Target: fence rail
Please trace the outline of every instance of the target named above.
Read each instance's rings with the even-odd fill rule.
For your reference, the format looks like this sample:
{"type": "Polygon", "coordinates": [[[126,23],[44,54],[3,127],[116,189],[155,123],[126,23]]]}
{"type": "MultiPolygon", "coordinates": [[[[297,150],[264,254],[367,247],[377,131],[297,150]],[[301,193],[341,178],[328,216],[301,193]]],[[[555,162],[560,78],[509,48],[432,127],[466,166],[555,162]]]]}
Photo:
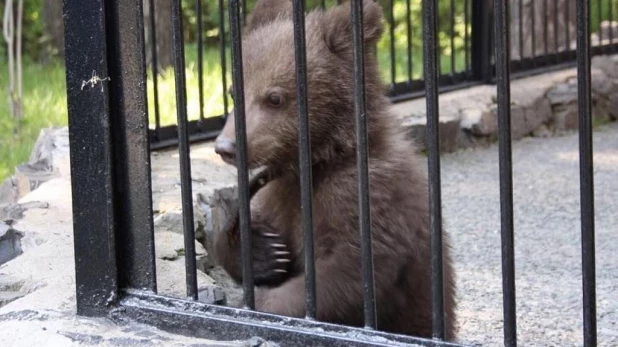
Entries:
{"type": "MultiPolygon", "coordinates": [[[[422,0],[422,30],[413,31],[411,15],[413,1],[388,1],[386,8],[389,15],[387,81],[391,83],[389,93],[395,101],[423,95],[427,98],[429,197],[431,219],[433,339],[376,332],[376,312],[371,243],[364,63],[362,39],[362,1],[351,1],[354,55],[354,107],[356,119],[360,235],[364,285],[365,329],[316,322],[316,285],[313,246],[311,155],[306,83],[307,79],[304,25],[305,2],[293,0],[295,57],[297,78],[302,219],[305,263],[307,319],[290,319],[254,311],[253,275],[250,253],[251,249],[249,191],[241,38],[247,7],[246,1],[229,0],[228,16],[224,15],[224,2],[219,0],[219,36],[222,91],[227,92],[227,65],[232,67],[238,164],[239,219],[241,235],[245,309],[240,310],[198,302],[190,160],[190,141],[210,139],[217,135],[226,117],[205,115],[203,71],[202,14],[198,15],[198,36],[199,112],[196,120],[190,120],[187,109],[187,84],[181,1],[172,1],[172,23],[177,122],[170,126],[162,126],[157,73],[152,74],[154,99],[147,99],[143,9],[141,0],[65,0],[64,12],[75,246],[77,305],[79,315],[129,318],[178,333],[216,339],[262,337],[291,345],[342,346],[393,346],[417,343],[426,346],[461,346],[445,340],[443,293],[439,121],[439,91],[495,81],[498,100],[503,300],[505,346],[517,346],[517,338],[510,111],[510,74],[529,74],[565,64],[577,63],[581,198],[582,268],[584,346],[596,346],[596,314],[590,58],[592,54],[618,51],[611,29],[606,42],[591,46],[590,1],[575,1],[575,32],[570,34],[570,5],[560,13],[554,0],[553,33],[557,33],[559,13],[564,14],[566,47],[561,52],[556,34],[551,48],[548,22],[543,23],[543,55],[534,49],[537,38],[532,34],[530,54],[524,50],[523,0],[518,1],[518,57],[513,59],[510,15],[512,8],[508,0],[450,0],[445,30],[451,34],[446,46],[452,53],[445,61],[446,71],[441,71],[443,52],[438,34],[443,16],[438,1],[422,0]],[[179,146],[185,252],[187,300],[157,295],[150,173],[150,152],[157,148],[179,146]],[[401,82],[397,77],[394,5],[404,4],[406,75],[401,82]],[[463,67],[457,70],[454,35],[458,10],[462,14],[464,31],[463,67]],[[423,37],[423,79],[414,76],[412,34],[423,37]],[[225,18],[229,16],[231,64],[227,64],[225,18]],[[148,101],[154,106],[154,129],[148,129],[148,101]],[[576,50],[568,46],[572,34],[576,40],[576,50]],[[92,76],[91,84],[84,87],[84,76],[92,76]]],[[[155,40],[155,0],[147,2],[151,15],[149,26],[155,40]]],[[[152,71],[157,70],[157,46],[152,47],[152,71]]],[[[598,1],[608,9],[609,19],[613,16],[613,2],[598,1]]],[[[533,27],[538,26],[534,4],[529,11],[533,27]]],[[[549,13],[549,1],[544,0],[542,13],[549,13]]],[[[227,97],[221,99],[226,114],[229,108],[227,97]]],[[[202,13],[202,0],[196,0],[197,12],[202,13]]],[[[602,18],[600,5],[596,17],[602,18]]]]}

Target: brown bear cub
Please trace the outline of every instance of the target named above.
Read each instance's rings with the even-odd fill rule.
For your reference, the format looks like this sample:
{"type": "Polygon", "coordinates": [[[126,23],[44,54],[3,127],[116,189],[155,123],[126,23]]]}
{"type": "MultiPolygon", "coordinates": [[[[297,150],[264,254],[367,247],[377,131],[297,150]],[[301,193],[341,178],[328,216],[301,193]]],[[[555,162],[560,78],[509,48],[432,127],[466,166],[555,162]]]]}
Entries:
{"type": "MultiPolygon", "coordinates": [[[[272,176],[260,183],[252,181],[251,219],[256,291],[256,310],[294,317],[305,317],[305,285],[298,160],[298,126],[295,63],[291,1],[287,0],[260,0],[248,20],[242,43],[245,90],[248,160],[250,169],[266,167],[272,176]]],[[[350,3],[346,3],[327,10],[315,10],[306,15],[306,37],[309,115],[311,130],[315,256],[317,292],[317,320],[363,327],[363,281],[361,268],[355,123],[352,31],[350,3]]],[[[432,329],[430,242],[428,196],[426,165],[389,111],[389,102],[384,93],[373,48],[382,35],[382,8],[373,1],[364,0],[364,28],[367,120],[368,124],[370,197],[378,330],[430,338],[432,329]]],[[[237,281],[241,280],[239,261],[239,244],[236,232],[219,232],[215,237],[215,254],[219,262],[237,281]]],[[[445,234],[444,267],[446,333],[449,340],[455,338],[455,317],[454,278],[445,234]]],[[[229,164],[235,165],[235,142],[234,115],[232,111],[215,145],[216,152],[229,164]]]]}

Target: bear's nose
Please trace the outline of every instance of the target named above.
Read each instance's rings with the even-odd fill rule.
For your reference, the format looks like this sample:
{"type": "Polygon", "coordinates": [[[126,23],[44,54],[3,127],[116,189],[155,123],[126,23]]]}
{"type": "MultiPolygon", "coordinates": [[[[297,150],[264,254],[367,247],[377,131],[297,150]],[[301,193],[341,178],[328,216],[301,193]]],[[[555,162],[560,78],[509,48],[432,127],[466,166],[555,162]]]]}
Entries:
{"type": "Polygon", "coordinates": [[[215,141],[215,153],[221,156],[224,161],[228,163],[233,164],[235,160],[236,152],[236,147],[235,142],[227,138],[221,137],[215,141]]]}

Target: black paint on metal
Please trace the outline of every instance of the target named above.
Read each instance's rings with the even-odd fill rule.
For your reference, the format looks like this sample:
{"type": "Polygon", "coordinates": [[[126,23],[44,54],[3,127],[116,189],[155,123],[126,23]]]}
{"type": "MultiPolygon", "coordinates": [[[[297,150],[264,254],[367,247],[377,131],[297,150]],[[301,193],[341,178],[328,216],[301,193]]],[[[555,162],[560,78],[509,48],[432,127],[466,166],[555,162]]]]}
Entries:
{"type": "Polygon", "coordinates": [[[106,2],[107,42],[111,131],[113,135],[114,194],[117,250],[118,272],[119,288],[128,287],[156,291],[152,195],[143,193],[151,191],[151,180],[150,151],[148,137],[147,95],[142,83],[146,80],[145,52],[142,2],[138,0],[115,0],[106,2]]]}
{"type": "Polygon", "coordinates": [[[565,29],[564,27],[565,35],[565,48],[566,52],[571,50],[570,33],[570,10],[570,1],[564,1],[564,7],[565,5],[564,13],[565,29]]]}
{"type": "Polygon", "coordinates": [[[554,57],[556,58],[555,63],[559,63],[561,60],[560,61],[559,50],[559,42],[558,35],[559,29],[558,18],[559,20],[558,14],[558,0],[553,0],[554,7],[553,8],[553,27],[554,49],[554,57]]]}
{"type": "Polygon", "coordinates": [[[450,71],[449,75],[450,75],[452,79],[456,71],[455,61],[456,57],[455,48],[455,0],[450,0],[450,12],[449,21],[450,29],[449,27],[450,39],[450,71]]]}
{"type": "Polygon", "coordinates": [[[438,60],[437,52],[438,48],[437,35],[437,5],[435,1],[429,0],[423,0],[423,36],[424,66],[427,118],[427,141],[429,184],[430,226],[431,230],[432,300],[432,311],[433,337],[442,341],[445,337],[443,276],[442,232],[441,189],[440,166],[439,119],[438,82],[438,74],[437,70],[438,60]]]}
{"type": "Polygon", "coordinates": [[[151,140],[151,143],[160,139],[159,129],[161,128],[159,101],[159,94],[158,79],[159,75],[158,58],[157,45],[156,22],[156,12],[155,0],[148,0],[149,2],[150,23],[151,47],[151,67],[153,82],[153,98],[155,122],[154,141],[151,140]]]}
{"type": "Polygon", "coordinates": [[[498,112],[499,150],[500,189],[501,211],[501,239],[502,261],[503,300],[504,318],[504,342],[506,347],[513,347],[517,346],[516,329],[515,273],[514,258],[512,176],[511,125],[510,79],[510,44],[509,21],[509,6],[507,0],[495,0],[495,32],[496,42],[495,46],[498,112]]]}
{"type": "Polygon", "coordinates": [[[411,0],[406,0],[406,26],[407,34],[406,38],[407,42],[407,54],[408,62],[407,60],[408,80],[408,84],[412,83],[413,75],[413,68],[412,45],[412,31],[411,8],[411,0]]]}
{"type": "Polygon", "coordinates": [[[614,0],[609,0],[608,7],[608,16],[610,21],[609,38],[610,45],[613,44],[614,38],[614,27],[611,25],[612,21],[615,21],[615,19],[613,15],[613,4],[614,0]]]}
{"type": "Polygon", "coordinates": [[[490,82],[493,77],[492,53],[493,45],[493,39],[491,21],[487,18],[493,18],[493,4],[492,0],[472,0],[472,20],[471,24],[472,28],[472,38],[471,51],[472,71],[473,77],[479,81],[490,82]]]}
{"type": "Polygon", "coordinates": [[[357,159],[359,202],[359,218],[362,258],[364,310],[364,322],[366,327],[373,329],[377,328],[376,304],[372,244],[370,208],[370,193],[368,163],[368,139],[367,122],[365,76],[363,22],[363,0],[354,0],[350,2],[353,39],[354,69],[354,98],[356,122],[357,152],[357,159]]]}
{"type": "Polygon", "coordinates": [[[534,59],[536,56],[536,14],[535,7],[536,5],[533,1],[530,6],[531,25],[532,29],[531,42],[531,57],[533,62],[535,61],[534,59]]]}
{"type": "Polygon", "coordinates": [[[196,301],[198,297],[197,286],[197,273],[195,249],[195,236],[192,192],[191,169],[187,120],[186,93],[186,84],[184,50],[184,42],[182,36],[183,28],[181,12],[181,0],[172,0],[172,30],[176,94],[177,116],[179,143],[181,191],[185,254],[186,288],[186,296],[196,301]]]}
{"type": "Polygon", "coordinates": [[[225,25],[224,4],[224,0],[218,0],[219,26],[219,39],[220,61],[221,68],[222,74],[222,83],[223,101],[224,107],[223,120],[225,120],[228,114],[229,108],[228,104],[227,69],[226,51],[225,36],[225,25]]]}
{"type": "Polygon", "coordinates": [[[311,141],[307,94],[308,96],[305,32],[305,9],[304,0],[293,0],[294,41],[296,68],[297,90],[297,101],[299,125],[299,164],[301,191],[301,222],[303,234],[303,244],[305,260],[306,316],[311,319],[315,319],[317,314],[316,285],[316,275],[314,255],[313,220],[313,199],[311,141]]]}
{"type": "Polygon", "coordinates": [[[203,22],[202,17],[202,0],[194,0],[196,1],[197,39],[197,58],[198,80],[198,89],[199,111],[199,118],[202,122],[204,119],[204,87],[203,64],[203,31],[202,26],[203,22]]]}
{"type": "Polygon", "coordinates": [[[543,37],[544,51],[544,55],[548,55],[549,53],[548,49],[549,49],[548,29],[549,25],[547,20],[549,14],[548,9],[548,1],[550,0],[543,0],[543,17],[547,19],[545,20],[543,22],[543,37]]]}
{"type": "Polygon", "coordinates": [[[239,208],[239,221],[241,240],[242,265],[244,301],[245,307],[251,309],[255,308],[253,269],[252,265],[251,250],[250,215],[248,178],[247,149],[244,88],[241,29],[239,15],[240,9],[238,0],[229,0],[229,10],[232,56],[232,69],[235,107],[234,115],[236,134],[237,162],[238,180],[239,208]]]}
{"type": "MultiPolygon", "coordinates": [[[[469,33],[470,27],[469,18],[470,8],[470,4],[469,0],[464,0],[464,43],[465,65],[465,69],[466,73],[469,73],[471,69],[470,62],[470,56],[469,33]]],[[[468,74],[467,74],[466,78],[470,78],[468,74]]]]}
{"type": "Polygon", "coordinates": [[[394,347],[403,346],[465,347],[466,345],[388,333],[368,329],[325,323],[312,320],[285,317],[283,320],[280,316],[255,311],[225,307],[131,291],[123,295],[118,308],[111,312],[111,318],[122,323],[127,319],[154,325],[163,330],[194,337],[218,340],[242,340],[257,336],[267,340],[279,342],[286,346],[325,346],[390,346],[394,347]]]}
{"type": "Polygon", "coordinates": [[[109,96],[109,79],[107,63],[105,4],[103,0],[85,2],[81,0],[64,0],[65,61],[69,127],[70,155],[72,187],[73,219],[75,259],[77,314],[85,316],[104,316],[117,298],[117,282],[115,242],[115,212],[113,182],[113,156],[109,96]]]}
{"type": "Polygon", "coordinates": [[[395,85],[396,81],[396,63],[395,34],[395,30],[394,7],[394,0],[389,0],[389,18],[388,16],[389,24],[390,48],[390,59],[391,79],[390,83],[391,87],[395,85]]]}
{"type": "Polygon", "coordinates": [[[576,0],[577,45],[578,117],[580,164],[580,190],[582,257],[583,310],[584,346],[588,347],[597,346],[596,297],[595,250],[594,191],[593,164],[593,150],[591,100],[591,72],[589,16],[590,8],[589,2],[584,0],[576,0]]]}

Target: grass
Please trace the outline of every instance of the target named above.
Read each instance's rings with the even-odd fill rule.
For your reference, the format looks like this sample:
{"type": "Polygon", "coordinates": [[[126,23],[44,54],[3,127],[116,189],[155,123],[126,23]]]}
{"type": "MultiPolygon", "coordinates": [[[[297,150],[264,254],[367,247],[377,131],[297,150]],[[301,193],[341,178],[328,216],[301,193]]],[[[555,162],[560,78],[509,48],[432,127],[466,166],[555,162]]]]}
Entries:
{"type": "Polygon", "coordinates": [[[24,59],[23,64],[23,119],[17,121],[11,117],[9,112],[8,69],[6,61],[0,60],[0,181],[12,174],[15,166],[27,161],[33,146],[42,128],[67,124],[67,112],[64,67],[59,61],[43,66],[24,59]]]}
{"type": "MultiPolygon", "coordinates": [[[[6,60],[0,60],[0,181],[12,174],[15,166],[27,161],[33,146],[42,128],[53,126],[64,126],[68,123],[65,84],[65,71],[61,60],[44,65],[37,64],[27,59],[23,63],[23,119],[18,121],[11,118],[9,111],[7,67],[6,60]]],[[[204,51],[203,65],[204,101],[204,118],[223,114],[223,94],[219,50],[215,48],[210,48],[204,51]]],[[[176,124],[175,80],[172,68],[168,68],[158,76],[160,121],[162,126],[176,124]]],[[[187,111],[190,120],[199,119],[200,114],[197,65],[197,48],[195,44],[186,44],[186,53],[187,111]]],[[[403,40],[399,39],[395,43],[396,55],[395,63],[396,81],[404,81],[408,79],[406,42],[404,33],[403,40]]],[[[385,82],[390,83],[391,65],[389,50],[390,42],[387,34],[378,45],[378,58],[385,82]]],[[[421,42],[414,42],[412,78],[417,79],[422,76],[422,51],[417,47],[421,42]]],[[[155,128],[154,108],[154,91],[152,75],[148,70],[147,90],[149,103],[150,127],[155,128]]],[[[450,56],[444,54],[441,58],[441,71],[450,71],[450,56]]],[[[464,68],[463,53],[457,53],[456,70],[460,71],[464,68]]],[[[226,53],[227,61],[227,79],[228,87],[231,80],[230,61],[230,53],[229,48],[226,53]]],[[[229,106],[233,101],[228,97],[229,106]]]]}

